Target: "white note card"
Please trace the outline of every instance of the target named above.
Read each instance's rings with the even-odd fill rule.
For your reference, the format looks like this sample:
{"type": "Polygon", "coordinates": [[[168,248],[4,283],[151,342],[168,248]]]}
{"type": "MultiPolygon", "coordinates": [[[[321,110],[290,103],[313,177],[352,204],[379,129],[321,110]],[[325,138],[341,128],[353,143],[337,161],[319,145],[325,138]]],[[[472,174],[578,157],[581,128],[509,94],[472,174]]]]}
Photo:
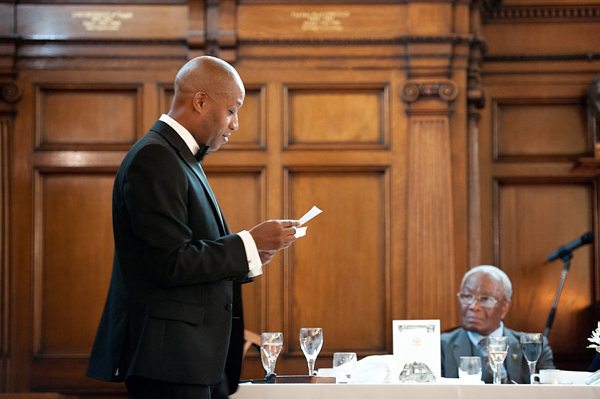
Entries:
{"type": "Polygon", "coordinates": [[[302,216],[299,220],[300,225],[304,224],[322,212],[323,211],[318,208],[319,207],[313,206],[307,213],[302,216]]]}
{"type": "Polygon", "coordinates": [[[434,377],[436,381],[440,381],[441,373],[440,340],[440,320],[393,320],[393,353],[392,382],[434,382],[425,378],[425,374],[430,372],[434,377]]]}
{"type": "MultiPolygon", "coordinates": [[[[318,207],[314,206],[298,220],[301,226],[322,212],[318,207]]],[[[305,226],[303,227],[296,227],[296,231],[295,236],[297,238],[303,237],[306,235],[307,227],[305,226]]]]}

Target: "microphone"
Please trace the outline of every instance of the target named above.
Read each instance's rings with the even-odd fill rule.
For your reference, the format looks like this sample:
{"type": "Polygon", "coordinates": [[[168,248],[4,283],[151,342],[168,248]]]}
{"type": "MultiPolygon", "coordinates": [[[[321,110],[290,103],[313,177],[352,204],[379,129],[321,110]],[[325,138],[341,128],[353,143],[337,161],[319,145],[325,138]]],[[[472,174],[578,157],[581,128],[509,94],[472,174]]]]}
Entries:
{"type": "Polygon", "coordinates": [[[549,262],[559,258],[561,258],[568,254],[572,251],[582,246],[593,242],[594,238],[594,234],[590,231],[585,233],[581,236],[575,240],[565,245],[560,247],[555,251],[548,255],[547,262],[549,262]]]}

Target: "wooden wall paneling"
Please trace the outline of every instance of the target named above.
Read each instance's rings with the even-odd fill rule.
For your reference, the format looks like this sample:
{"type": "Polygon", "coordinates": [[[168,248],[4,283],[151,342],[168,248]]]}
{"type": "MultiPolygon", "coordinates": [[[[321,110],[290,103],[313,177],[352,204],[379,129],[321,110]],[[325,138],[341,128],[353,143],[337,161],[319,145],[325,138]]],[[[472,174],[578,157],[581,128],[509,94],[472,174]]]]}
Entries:
{"type": "Polygon", "coordinates": [[[68,170],[47,172],[36,169],[34,221],[35,219],[33,268],[32,275],[32,331],[30,348],[32,352],[32,377],[30,383],[30,390],[69,390],[76,386],[85,386],[87,380],[84,376],[89,351],[92,345],[105,300],[112,269],[113,247],[111,208],[112,186],[116,169],[111,173],[90,173],[68,170]]]}
{"type": "Polygon", "coordinates": [[[112,269],[113,249],[111,202],[114,173],[103,174],[95,173],[48,173],[36,170],[35,193],[35,216],[33,282],[33,359],[42,359],[46,357],[84,357],[89,354],[104,304],[112,269]]]}
{"type": "Polygon", "coordinates": [[[290,263],[286,265],[287,293],[286,334],[291,337],[288,345],[291,353],[301,356],[297,335],[301,327],[322,327],[324,331],[324,344],[321,353],[327,355],[337,351],[355,351],[362,354],[385,353],[388,330],[390,324],[388,307],[389,291],[389,244],[388,235],[389,223],[386,217],[389,211],[389,176],[385,170],[363,171],[342,170],[334,171],[303,172],[290,170],[289,194],[290,208],[296,219],[316,204],[324,213],[308,223],[307,236],[302,238],[291,248],[290,263]]]}
{"type": "Polygon", "coordinates": [[[288,105],[284,114],[284,146],[292,148],[305,148],[316,147],[322,149],[326,147],[333,149],[368,149],[377,148],[384,149],[389,148],[389,121],[386,117],[389,112],[389,85],[341,85],[335,86],[319,85],[317,86],[285,86],[284,91],[284,100],[288,105]],[[325,123],[335,130],[325,132],[322,127],[325,123]],[[305,117],[311,115],[310,119],[305,117]]]}
{"type": "Polygon", "coordinates": [[[138,133],[141,129],[141,106],[142,86],[128,85],[71,85],[42,85],[36,88],[36,130],[35,134],[36,148],[41,150],[62,149],[99,149],[127,150],[138,138],[138,133]]]}
{"type": "MultiPolygon", "coordinates": [[[[560,246],[571,241],[585,232],[595,230],[595,198],[597,194],[597,185],[595,181],[580,182],[558,181],[551,183],[524,182],[500,180],[497,184],[497,226],[498,256],[495,263],[508,274],[512,281],[514,293],[512,301],[512,308],[506,319],[507,326],[534,332],[543,332],[550,310],[553,305],[564,264],[560,259],[545,265],[546,256],[560,246]]],[[[573,251],[573,258],[557,308],[557,313],[548,339],[560,366],[561,358],[578,358],[591,360],[592,354],[586,348],[586,338],[590,333],[590,322],[586,320],[587,310],[594,301],[594,271],[595,267],[594,246],[589,245],[573,251]]]]}
{"type": "Polygon", "coordinates": [[[536,158],[542,158],[546,159],[558,157],[576,159],[590,153],[593,148],[594,138],[588,133],[587,124],[587,112],[584,99],[580,97],[570,98],[552,98],[548,99],[527,97],[523,98],[509,99],[503,98],[492,103],[494,127],[493,134],[494,161],[501,161],[511,159],[520,159],[530,161],[536,158]]]}

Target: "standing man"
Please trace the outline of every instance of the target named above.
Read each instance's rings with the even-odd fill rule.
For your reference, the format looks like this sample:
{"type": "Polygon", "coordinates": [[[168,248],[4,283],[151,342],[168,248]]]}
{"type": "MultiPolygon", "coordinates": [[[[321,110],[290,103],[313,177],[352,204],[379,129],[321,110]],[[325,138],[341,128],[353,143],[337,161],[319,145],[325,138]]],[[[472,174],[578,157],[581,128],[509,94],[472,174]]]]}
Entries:
{"type": "MultiPolygon", "coordinates": [[[[508,354],[503,365],[503,379],[509,382],[514,381],[521,384],[530,382],[529,369],[527,362],[522,353],[520,339],[521,333],[504,327],[503,321],[510,308],[512,292],[512,284],[507,275],[499,268],[489,265],[482,265],[469,270],[463,277],[458,297],[460,305],[461,327],[451,332],[441,334],[441,371],[442,377],[458,377],[458,365],[461,356],[482,356],[482,379],[488,383],[492,382],[493,375],[487,359],[487,353],[485,347],[487,336],[507,336],[509,345],[508,354]]],[[[538,370],[554,368],[552,351],[545,336],[543,338],[543,345],[542,352],[536,366],[538,370]]]]}
{"type": "Polygon", "coordinates": [[[108,381],[123,381],[134,399],[208,399],[225,398],[236,390],[241,370],[243,339],[243,319],[240,283],[260,273],[262,265],[267,264],[278,250],[289,247],[294,241],[296,221],[266,221],[249,230],[231,234],[199,162],[206,153],[218,150],[238,127],[238,111],[244,102],[245,88],[236,70],[224,61],[211,57],[198,57],[185,64],[177,74],[172,108],[128,152],[116,175],[113,191],[113,225],[115,244],[114,266],[108,295],[87,371],[88,376],[108,381]]]}

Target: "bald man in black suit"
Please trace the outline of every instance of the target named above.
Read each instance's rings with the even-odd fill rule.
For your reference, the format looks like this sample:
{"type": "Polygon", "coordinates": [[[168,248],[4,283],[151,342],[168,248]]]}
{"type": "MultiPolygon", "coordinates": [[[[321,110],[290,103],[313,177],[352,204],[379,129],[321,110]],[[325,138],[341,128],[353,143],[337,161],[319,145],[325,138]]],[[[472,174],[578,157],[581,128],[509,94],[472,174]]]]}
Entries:
{"type": "Polygon", "coordinates": [[[114,266],[108,296],[90,359],[87,376],[108,381],[124,381],[133,398],[196,399],[225,398],[236,390],[241,370],[243,339],[243,317],[240,284],[261,273],[262,266],[270,261],[276,251],[288,247],[294,242],[296,221],[272,220],[264,222],[247,231],[231,234],[198,160],[209,152],[218,150],[238,127],[238,111],[244,102],[245,90],[240,77],[233,67],[221,60],[211,57],[198,57],[185,64],[176,76],[174,97],[171,109],[129,151],[117,172],[113,192],[113,226],[115,242],[114,266]]]}

